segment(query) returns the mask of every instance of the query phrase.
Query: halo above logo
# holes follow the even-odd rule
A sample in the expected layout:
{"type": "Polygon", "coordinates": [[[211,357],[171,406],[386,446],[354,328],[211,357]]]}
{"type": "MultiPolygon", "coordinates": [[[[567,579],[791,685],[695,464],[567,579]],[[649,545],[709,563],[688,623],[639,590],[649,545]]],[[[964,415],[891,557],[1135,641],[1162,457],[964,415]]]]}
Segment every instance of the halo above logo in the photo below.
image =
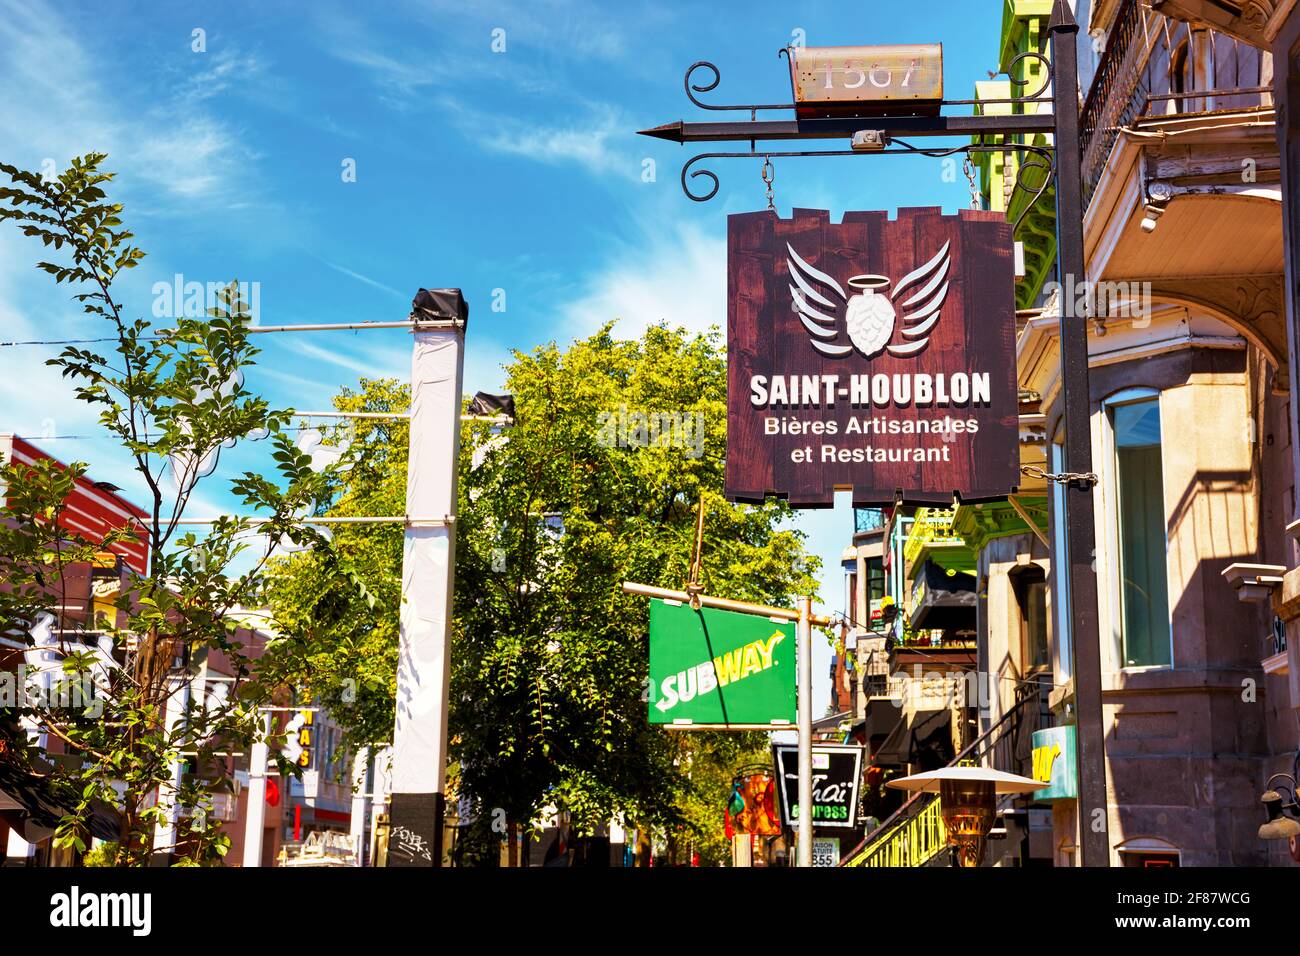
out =
{"type": "Polygon", "coordinates": [[[933,259],[905,276],[896,286],[892,296],[884,294],[891,284],[889,277],[869,274],[855,276],[847,280],[847,286],[860,292],[850,297],[836,279],[810,265],[787,243],[789,270],[793,283],[789,287],[794,309],[798,313],[815,351],[832,358],[844,357],[856,350],[868,359],[885,352],[898,357],[915,356],[927,346],[931,330],[939,320],[950,288],[951,242],[947,242],[933,259]],[[900,310],[902,314],[899,343],[892,344],[900,310]],[[839,344],[841,330],[851,344],[839,344]],[[899,303],[900,296],[914,288],[915,292],[899,303]],[[817,306],[825,307],[831,314],[821,311],[817,306]]]}

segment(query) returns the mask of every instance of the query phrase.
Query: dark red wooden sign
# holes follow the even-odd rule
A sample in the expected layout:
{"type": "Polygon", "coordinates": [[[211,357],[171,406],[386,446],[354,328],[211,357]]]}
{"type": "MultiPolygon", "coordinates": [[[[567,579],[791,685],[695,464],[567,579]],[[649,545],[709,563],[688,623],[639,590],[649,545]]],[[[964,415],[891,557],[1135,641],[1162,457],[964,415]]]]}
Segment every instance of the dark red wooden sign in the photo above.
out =
{"type": "Polygon", "coordinates": [[[1013,490],[1019,480],[1018,411],[1014,345],[1014,250],[1011,227],[1000,213],[966,210],[950,217],[929,208],[900,210],[892,221],[886,212],[850,212],[836,225],[824,210],[796,210],[790,220],[767,211],[729,217],[728,407],[727,497],[753,503],[775,494],[800,507],[831,506],[837,489],[852,489],[855,504],[921,503],[998,498],[1013,490]]]}

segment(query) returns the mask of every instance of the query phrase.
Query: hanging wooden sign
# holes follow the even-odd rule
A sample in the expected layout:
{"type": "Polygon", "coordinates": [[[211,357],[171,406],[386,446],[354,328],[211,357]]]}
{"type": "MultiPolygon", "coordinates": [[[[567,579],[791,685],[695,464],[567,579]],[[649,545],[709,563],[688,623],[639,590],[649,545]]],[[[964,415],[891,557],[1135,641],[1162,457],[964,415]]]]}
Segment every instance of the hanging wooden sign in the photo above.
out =
{"type": "Polygon", "coordinates": [[[905,502],[926,503],[1000,498],[1019,482],[1013,242],[1010,225],[1000,213],[966,210],[955,216],[928,208],[899,210],[894,220],[884,212],[848,212],[840,224],[831,223],[827,210],[796,210],[789,220],[768,211],[730,216],[728,236],[728,445],[725,492],[731,501],[761,502],[768,494],[788,498],[795,507],[831,507],[836,490],[851,490],[858,506],[905,502]]]}

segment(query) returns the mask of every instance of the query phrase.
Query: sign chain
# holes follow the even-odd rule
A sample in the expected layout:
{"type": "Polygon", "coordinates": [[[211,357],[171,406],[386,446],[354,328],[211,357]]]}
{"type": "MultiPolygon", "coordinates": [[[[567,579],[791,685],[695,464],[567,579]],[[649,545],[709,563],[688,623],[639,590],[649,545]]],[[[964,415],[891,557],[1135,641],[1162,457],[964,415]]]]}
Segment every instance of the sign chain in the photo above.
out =
{"type": "Polygon", "coordinates": [[[768,210],[775,211],[773,186],[774,176],[774,168],[769,156],[765,156],[763,164],[761,168],[761,177],[765,185],[766,189],[767,206],[768,210]]]}
{"type": "Polygon", "coordinates": [[[1099,476],[1093,472],[1083,473],[1066,472],[1062,473],[1051,473],[1038,466],[1022,466],[1020,470],[1026,476],[1052,482],[1081,487],[1091,487],[1099,484],[1099,476]]]}
{"type": "Polygon", "coordinates": [[[971,194],[971,209],[977,210],[982,208],[982,201],[981,192],[977,184],[974,172],[974,168],[970,158],[970,154],[968,152],[963,159],[963,170],[968,180],[971,194]]]}

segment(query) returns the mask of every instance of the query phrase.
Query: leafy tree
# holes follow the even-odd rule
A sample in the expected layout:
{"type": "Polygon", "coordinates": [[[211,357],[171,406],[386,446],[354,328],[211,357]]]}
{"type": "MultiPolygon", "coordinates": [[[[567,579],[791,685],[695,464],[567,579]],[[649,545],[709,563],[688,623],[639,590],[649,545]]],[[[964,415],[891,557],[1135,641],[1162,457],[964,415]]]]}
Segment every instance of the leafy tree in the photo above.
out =
{"type": "Polygon", "coordinates": [[[154,830],[171,798],[191,822],[178,836],[187,863],[223,855],[229,839],[204,821],[212,790],[228,784],[218,752],[254,734],[256,706],[269,700],[276,682],[256,676],[255,649],[244,646],[231,609],[257,601],[267,559],[282,538],[328,551],[319,533],[300,525],[297,517],[323,505],[330,477],[315,473],[284,429],[290,417],[243,387],[243,372],[258,354],[249,337],[251,319],[234,283],[221,292],[207,319],[178,317],[166,329],[131,315],[114,291],[116,280],[145,257],[121,222],[122,205],[108,202],[104,188],[114,176],[100,170],[106,155],[92,152],[52,179],[0,162],[12,185],[0,188],[0,218],[40,241],[56,258],[37,263],[59,283],[73,286],[86,315],[102,327],[112,347],[102,351],[72,345],[47,363],[59,369],[127,454],[147,491],[146,525],[94,538],[65,524],[66,498],[87,465],[8,465],[0,476],[7,487],[0,523],[0,619],[6,632],[33,641],[31,629],[55,622],[59,679],[94,683],[95,706],[69,709],[41,697],[21,701],[17,713],[25,725],[3,750],[11,760],[33,762],[27,735],[41,734],[59,742],[69,758],[56,762],[50,779],[78,796],[54,838],[59,845],[85,851],[90,816],[105,803],[118,811],[120,824],[112,860],[120,865],[142,864],[155,851],[154,830]],[[262,553],[249,552],[251,527],[245,520],[221,519],[203,536],[177,531],[194,491],[222,446],[266,436],[278,480],[247,472],[230,486],[241,505],[264,515],[267,546],[262,553]],[[148,574],[124,573],[111,615],[64,610],[79,597],[70,586],[76,574],[128,537],[143,536],[149,551],[148,574]],[[191,662],[218,651],[235,663],[239,677],[225,701],[195,699],[180,721],[167,721],[166,711],[191,662]],[[194,771],[171,793],[172,767],[182,754],[190,755],[194,771]],[[104,632],[108,642],[98,642],[89,632],[104,632]]]}
{"type": "MultiPolygon", "coordinates": [[[[639,825],[697,833],[709,859],[724,859],[720,824],[731,772],[720,765],[766,748],[762,734],[671,734],[647,725],[647,611],[645,601],[621,594],[624,579],[680,588],[689,574],[697,501],[707,504],[702,581],[710,593],[789,606],[793,596],[813,592],[817,561],[804,552],[799,532],[780,528],[791,512],[778,501],[759,507],[729,506],[722,497],[725,432],[725,357],[716,334],[693,336],[665,327],[650,328],[640,340],[618,340],[608,328],[563,350],[552,344],[515,357],[507,372],[518,421],[504,432],[480,421],[465,428],[460,466],[451,709],[453,776],[463,794],[473,797],[483,822],[502,817],[528,826],[550,805],[566,812],[578,833],[589,832],[618,814],[639,825]],[[636,414],[672,415],[673,428],[652,430],[636,414]]],[[[357,692],[357,709],[335,709],[359,743],[386,741],[391,731],[401,554],[400,534],[381,535],[368,528],[334,536],[342,567],[358,576],[376,600],[375,613],[357,606],[336,616],[311,554],[284,560],[272,571],[271,603],[311,647],[285,650],[306,663],[300,678],[327,695],[357,692]]],[[[361,421],[353,434],[356,465],[344,480],[341,500],[354,513],[400,513],[404,498],[406,426],[361,421]]],[[[363,382],[361,393],[345,392],[335,403],[341,410],[404,410],[407,390],[390,382],[363,382]]],[[[487,825],[477,828],[492,842],[501,837],[487,825]]]]}

